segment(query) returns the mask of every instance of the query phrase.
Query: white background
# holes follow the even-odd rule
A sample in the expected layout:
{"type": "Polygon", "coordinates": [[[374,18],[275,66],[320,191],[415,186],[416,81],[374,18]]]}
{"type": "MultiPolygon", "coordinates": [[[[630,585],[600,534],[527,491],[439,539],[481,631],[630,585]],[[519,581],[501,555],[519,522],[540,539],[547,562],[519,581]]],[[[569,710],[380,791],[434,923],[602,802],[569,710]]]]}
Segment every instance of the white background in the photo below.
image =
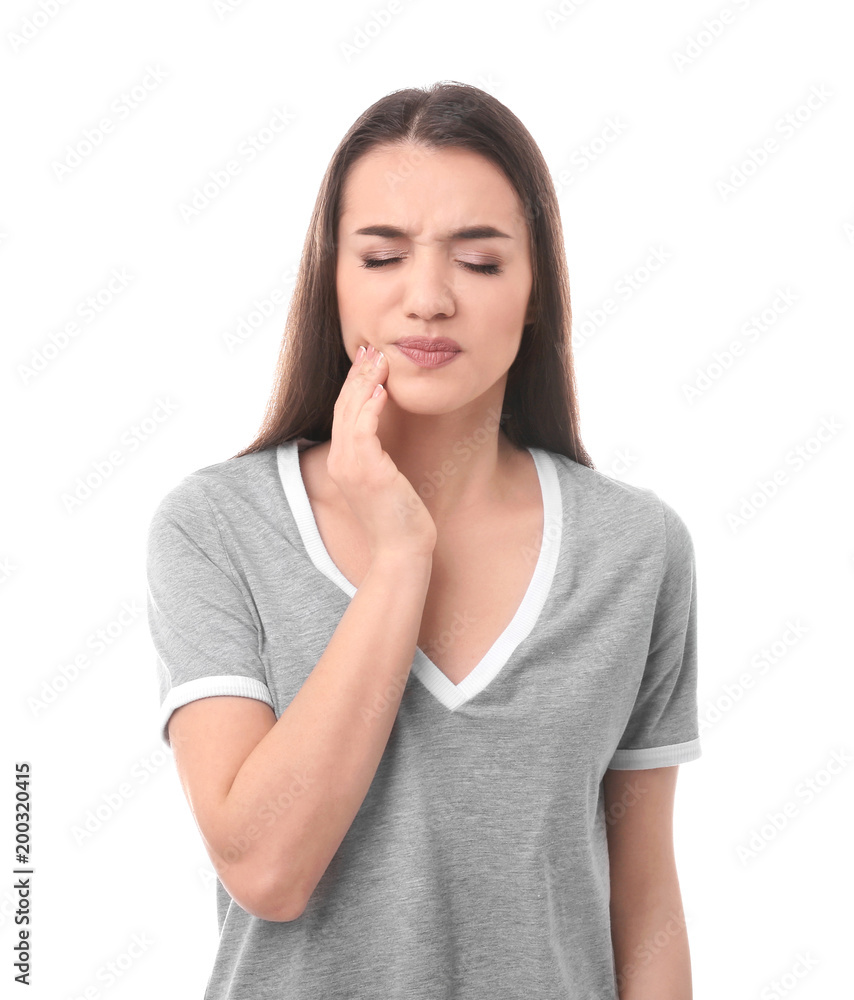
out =
{"type": "Polygon", "coordinates": [[[696,999],[850,996],[851,708],[850,632],[843,624],[852,601],[851,299],[854,240],[851,23],[846,3],[586,2],[542,5],[404,0],[379,32],[369,25],[387,3],[285,4],[256,0],[233,4],[78,0],[57,4],[15,0],[2,11],[2,200],[1,211],[3,480],[0,591],[6,676],[0,894],[3,990],[12,995],[13,762],[31,761],[34,806],[33,997],[202,997],[217,944],[212,871],[159,732],[155,661],[145,618],[145,532],[156,504],[185,474],[233,455],[254,438],[266,405],[293,278],[320,179],[339,140],[358,114],[390,90],[451,79],[481,85],[518,114],[542,149],[557,184],[568,252],[583,440],[599,470],[654,490],[680,513],[694,538],[698,568],[702,758],[679,769],[676,816],[677,859],[690,937],[696,999]],[[188,222],[179,209],[231,158],[242,171],[188,222]],[[285,303],[232,349],[224,338],[278,287],[285,303]],[[259,135],[278,109],[294,117],[252,161],[237,152],[244,139],[259,135]],[[598,325],[597,313],[625,274],[637,272],[638,290],[598,325]],[[69,170],[60,166],[105,116],[114,128],[69,170]],[[104,970],[127,952],[135,934],[147,946],[112,985],[104,970]],[[77,308],[100,292],[103,303],[88,322],[77,308]],[[142,99],[120,118],[115,102],[135,90],[142,99]],[[770,137],[777,146],[759,167],[750,156],[770,137]],[[641,269],[654,248],[668,258],[656,272],[641,269]],[[82,502],[66,502],[89,476],[96,485],[82,502]],[[106,293],[114,270],[127,275],[121,291],[106,293]],[[57,348],[65,324],[77,320],[79,332],[57,348]],[[101,629],[110,639],[99,654],[91,646],[101,629]],[[84,828],[97,809],[104,819],[93,833],[84,828]],[[744,330],[754,316],[765,328],[754,337],[744,330]],[[74,658],[86,652],[89,664],[74,676],[74,658]],[[744,350],[719,365],[735,340],[744,350]]]}

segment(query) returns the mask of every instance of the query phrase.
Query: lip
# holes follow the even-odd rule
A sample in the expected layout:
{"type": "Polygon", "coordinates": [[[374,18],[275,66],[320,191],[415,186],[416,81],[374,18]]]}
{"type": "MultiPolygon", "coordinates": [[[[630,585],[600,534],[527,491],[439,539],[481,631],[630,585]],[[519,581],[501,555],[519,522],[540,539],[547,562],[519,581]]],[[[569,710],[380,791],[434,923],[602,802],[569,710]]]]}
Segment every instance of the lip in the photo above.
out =
{"type": "Polygon", "coordinates": [[[462,348],[457,342],[452,339],[443,337],[437,338],[412,336],[401,338],[394,343],[398,347],[416,351],[431,352],[436,351],[446,353],[457,352],[461,352],[462,348]]]}
{"type": "Polygon", "coordinates": [[[419,367],[433,369],[452,363],[462,351],[422,350],[407,346],[396,345],[400,354],[407,358],[419,367]]]}

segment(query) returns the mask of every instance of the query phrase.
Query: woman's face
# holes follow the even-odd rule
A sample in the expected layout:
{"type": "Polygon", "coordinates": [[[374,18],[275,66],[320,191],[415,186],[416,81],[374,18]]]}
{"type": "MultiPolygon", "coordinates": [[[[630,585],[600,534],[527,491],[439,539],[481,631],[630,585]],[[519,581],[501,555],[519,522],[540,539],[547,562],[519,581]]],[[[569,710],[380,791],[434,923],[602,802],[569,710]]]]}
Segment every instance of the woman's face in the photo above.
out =
{"type": "Polygon", "coordinates": [[[389,371],[385,383],[390,405],[418,414],[449,413],[475,401],[478,408],[502,405],[507,371],[519,350],[524,324],[532,319],[528,312],[532,275],[527,226],[519,198],[501,170],[481,155],[457,148],[433,150],[411,145],[404,147],[377,146],[354,162],[345,184],[337,240],[337,296],[345,349],[352,362],[359,346],[371,344],[386,355],[389,371]],[[461,349],[448,364],[423,368],[395,344],[401,337],[452,338],[461,349]],[[386,231],[369,233],[358,231],[378,227],[386,231]]]}

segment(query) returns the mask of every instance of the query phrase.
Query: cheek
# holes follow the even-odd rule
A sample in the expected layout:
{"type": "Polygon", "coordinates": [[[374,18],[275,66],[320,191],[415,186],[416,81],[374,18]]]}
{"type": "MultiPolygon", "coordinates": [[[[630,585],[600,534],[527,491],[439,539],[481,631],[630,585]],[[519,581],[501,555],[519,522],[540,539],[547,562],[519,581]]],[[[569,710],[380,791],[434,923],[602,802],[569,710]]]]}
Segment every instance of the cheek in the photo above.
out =
{"type": "Polygon", "coordinates": [[[375,311],[378,304],[376,295],[369,282],[365,281],[362,274],[354,274],[350,272],[339,273],[337,280],[337,292],[339,311],[342,322],[357,322],[364,316],[375,311]]]}
{"type": "Polygon", "coordinates": [[[353,280],[351,275],[339,272],[336,287],[338,302],[339,312],[342,323],[347,323],[358,317],[361,298],[359,284],[353,280]]]}
{"type": "MultiPolygon", "coordinates": [[[[528,294],[523,284],[519,282],[502,282],[496,278],[496,283],[490,287],[482,289],[478,296],[477,313],[489,322],[494,329],[515,329],[526,312],[528,299],[528,294]]],[[[484,285],[488,284],[490,279],[484,279],[484,285]]]]}

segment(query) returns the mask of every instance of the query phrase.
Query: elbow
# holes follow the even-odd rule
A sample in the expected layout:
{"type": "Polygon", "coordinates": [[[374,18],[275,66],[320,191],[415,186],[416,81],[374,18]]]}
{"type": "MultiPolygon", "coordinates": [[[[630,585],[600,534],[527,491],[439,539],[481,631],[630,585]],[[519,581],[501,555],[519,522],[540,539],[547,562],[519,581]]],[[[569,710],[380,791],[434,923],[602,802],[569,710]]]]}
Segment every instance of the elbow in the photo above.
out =
{"type": "Polygon", "coordinates": [[[301,900],[297,899],[291,894],[283,893],[279,887],[279,890],[266,891],[262,888],[256,890],[253,915],[263,920],[273,922],[288,922],[298,919],[304,911],[305,903],[301,900]]]}
{"type": "Polygon", "coordinates": [[[259,895],[258,897],[248,901],[247,905],[239,904],[254,917],[269,922],[288,922],[298,919],[304,911],[304,906],[294,906],[289,900],[278,897],[270,898],[259,895]]]}
{"type": "Polygon", "coordinates": [[[299,862],[300,851],[289,843],[264,844],[258,843],[252,845],[232,835],[208,842],[209,850],[213,848],[212,861],[216,855],[215,868],[222,884],[234,901],[250,915],[268,922],[287,922],[298,919],[303,913],[317,881],[307,876],[299,862]]]}
{"type": "Polygon", "coordinates": [[[269,872],[262,874],[245,869],[240,871],[230,872],[227,877],[220,875],[220,880],[234,901],[244,910],[252,916],[268,922],[287,922],[298,919],[305,909],[305,901],[296,897],[289,889],[284,879],[271,877],[269,872]]]}

